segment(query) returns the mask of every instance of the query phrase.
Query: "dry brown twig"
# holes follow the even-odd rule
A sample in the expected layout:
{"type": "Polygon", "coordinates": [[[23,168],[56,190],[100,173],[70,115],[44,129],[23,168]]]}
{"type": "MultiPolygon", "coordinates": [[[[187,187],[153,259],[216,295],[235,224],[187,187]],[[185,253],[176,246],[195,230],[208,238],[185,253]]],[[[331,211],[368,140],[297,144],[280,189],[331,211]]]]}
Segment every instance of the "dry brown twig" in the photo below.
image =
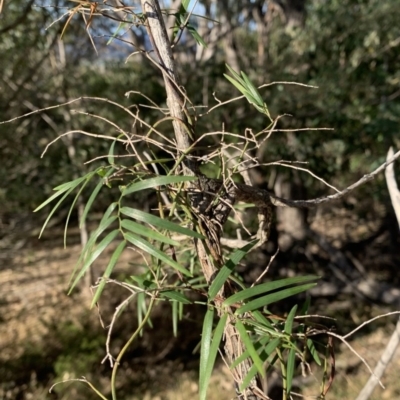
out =
{"type": "Polygon", "coordinates": [[[268,272],[272,263],[278,254],[279,252],[279,247],[274,254],[271,257],[267,265],[264,270],[253,283],[250,287],[254,287],[257,283],[261,281],[261,280],[268,272]]]}
{"type": "Polygon", "coordinates": [[[86,383],[101,399],[106,400],[107,400],[93,385],[93,384],[84,377],[80,378],[75,378],[67,379],[60,381],[59,381],[52,385],[49,389],[49,393],[51,393],[54,387],[60,384],[64,383],[75,382],[79,382],[86,383]]]}
{"type": "Polygon", "coordinates": [[[371,385],[366,385],[357,398],[357,400],[367,400],[374,387],[378,384],[384,389],[385,388],[380,380],[382,376],[383,372],[394,353],[393,345],[399,343],[399,322],[396,326],[395,331],[388,345],[391,344],[390,350],[388,352],[387,350],[389,346],[386,348],[376,369],[373,371],[366,360],[350,345],[347,339],[359,330],[378,319],[387,317],[393,315],[400,315],[400,311],[395,311],[376,316],[370,319],[361,324],[356,328],[347,334],[345,335],[340,335],[330,331],[315,331],[308,334],[310,336],[324,333],[337,339],[344,343],[357,357],[367,368],[371,375],[369,382],[374,383],[371,391],[371,385]]]}
{"type": "MultiPolygon", "coordinates": [[[[110,347],[111,343],[111,338],[114,326],[118,317],[123,309],[140,293],[148,294],[152,291],[144,290],[137,286],[116,280],[112,279],[105,279],[106,285],[111,283],[122,287],[132,293],[115,308],[110,324],[107,327],[107,335],[105,347],[106,347],[106,354],[101,362],[102,364],[109,359],[111,369],[113,367],[115,358],[112,356],[110,347]]],[[[92,289],[96,289],[104,278],[100,278],[97,284],[92,287],[92,289]]],[[[103,324],[102,319],[101,322],[103,324]]]]}
{"type": "Polygon", "coordinates": [[[309,200],[289,200],[280,198],[272,194],[265,191],[259,191],[258,197],[266,196],[270,196],[272,204],[276,206],[303,207],[307,208],[311,208],[315,207],[320,204],[333,201],[338,200],[342,198],[362,185],[372,180],[379,174],[389,165],[391,164],[400,157],[400,151],[396,153],[372,172],[363,176],[363,177],[353,184],[349,186],[341,191],[335,194],[309,200]]]}
{"type": "MultiPolygon", "coordinates": [[[[267,191],[243,185],[238,185],[238,190],[245,189],[249,196],[253,196],[258,201],[268,203],[269,199],[274,206],[293,207],[298,207],[313,208],[320,204],[337,200],[343,197],[362,185],[373,179],[387,167],[400,157],[400,150],[384,163],[372,172],[363,176],[360,180],[340,191],[336,188],[335,189],[339,193],[318,198],[307,200],[292,200],[280,198],[267,191]]],[[[138,118],[131,111],[117,103],[104,98],[82,96],[60,104],[39,109],[5,121],[0,121],[0,124],[8,123],[42,112],[72,104],[78,101],[91,100],[106,102],[121,108],[134,118],[138,118]]],[[[127,143],[122,139],[117,139],[113,136],[103,135],[82,131],[71,131],[61,135],[47,145],[42,155],[46,152],[49,146],[58,140],[61,136],[76,132],[78,132],[89,136],[108,139],[109,140],[117,140],[123,143],[127,143]]],[[[189,146],[189,150],[197,146],[202,139],[208,136],[219,134],[226,136],[227,132],[217,131],[204,134],[189,146]]],[[[173,147],[168,151],[168,146],[147,138],[151,144],[156,145],[164,150],[173,154],[173,147]]],[[[149,129],[156,131],[151,125],[145,124],[149,129]]],[[[230,135],[243,138],[241,135],[230,133],[230,135]]],[[[137,141],[143,140],[143,136],[137,136],[137,141]]],[[[272,165],[275,163],[269,163],[265,165],[272,165]]],[[[156,133],[163,136],[160,132],[156,133]]],[[[290,167],[288,164],[283,166],[290,167]]]]}

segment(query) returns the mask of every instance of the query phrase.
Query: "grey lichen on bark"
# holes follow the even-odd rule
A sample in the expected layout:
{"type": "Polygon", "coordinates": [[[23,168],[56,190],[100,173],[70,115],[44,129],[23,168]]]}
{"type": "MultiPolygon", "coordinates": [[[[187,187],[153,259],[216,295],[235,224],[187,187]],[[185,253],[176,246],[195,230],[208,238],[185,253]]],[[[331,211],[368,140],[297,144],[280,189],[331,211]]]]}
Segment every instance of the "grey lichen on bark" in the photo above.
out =
{"type": "MultiPolygon", "coordinates": [[[[158,0],[141,0],[143,13],[146,18],[146,26],[149,37],[151,41],[163,75],[167,97],[167,105],[171,115],[177,144],[177,150],[182,154],[187,153],[191,148],[193,141],[193,128],[192,121],[189,120],[186,107],[186,101],[176,68],[169,39],[158,0]]],[[[183,171],[185,175],[193,176],[198,174],[198,164],[193,156],[188,153],[183,162],[183,171]]]]}

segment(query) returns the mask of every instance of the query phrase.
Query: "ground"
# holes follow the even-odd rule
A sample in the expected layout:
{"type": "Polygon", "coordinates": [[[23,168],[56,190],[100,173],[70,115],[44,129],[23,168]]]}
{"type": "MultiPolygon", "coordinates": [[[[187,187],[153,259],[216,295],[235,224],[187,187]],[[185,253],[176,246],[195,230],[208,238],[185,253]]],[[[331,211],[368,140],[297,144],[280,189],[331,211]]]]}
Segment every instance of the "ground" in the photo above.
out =
{"type": "MultiPolygon", "coordinates": [[[[56,386],[54,395],[48,393],[49,387],[57,381],[85,376],[93,381],[104,393],[108,393],[110,368],[101,362],[105,354],[104,345],[106,334],[99,322],[99,312],[96,308],[89,311],[91,292],[79,289],[71,296],[66,295],[70,275],[79,256],[80,246],[75,237],[67,249],[63,248],[60,232],[54,231],[40,242],[33,238],[0,269],[0,286],[3,294],[0,303],[0,377],[0,399],[82,399],[95,398],[81,382],[69,383],[56,386]],[[78,343],[78,353],[74,353],[73,346],[78,343]],[[86,333],[91,340],[83,341],[86,333]]],[[[197,354],[192,353],[199,341],[201,319],[198,308],[189,311],[176,339],[172,338],[169,320],[165,318],[165,310],[161,308],[154,318],[155,327],[143,335],[143,345],[135,345],[122,365],[118,390],[121,394],[121,399],[178,400],[198,396],[197,354]]],[[[368,370],[355,355],[343,344],[336,341],[336,378],[327,399],[354,399],[368,378],[368,370]]],[[[350,342],[353,347],[373,368],[378,360],[395,326],[396,317],[390,317],[365,329],[350,342]]],[[[209,400],[221,400],[234,398],[234,391],[229,369],[221,360],[213,374],[209,389],[209,400]]],[[[399,349],[382,379],[386,389],[376,388],[372,400],[400,398],[400,382],[397,377],[400,366],[399,349]]],[[[311,376],[298,379],[297,383],[306,399],[311,399],[319,393],[318,372],[315,377],[311,376]]],[[[100,310],[104,319],[109,318],[119,301],[120,291],[110,290],[106,294],[100,310]]],[[[115,351],[121,344],[118,339],[127,335],[135,325],[135,319],[132,315],[133,308],[125,313],[129,318],[116,328],[114,347],[115,351]]],[[[356,324],[371,316],[390,311],[390,307],[370,305],[364,315],[359,312],[350,314],[356,324]]],[[[129,274],[138,256],[132,252],[126,254],[118,265],[119,274],[129,274]]],[[[107,257],[102,257],[96,262],[95,275],[99,275],[106,265],[107,257]]],[[[330,229],[332,239],[340,240],[340,235],[336,233],[337,225],[330,229]]],[[[316,371],[316,366],[311,365],[311,371],[316,371]]],[[[347,301],[343,307],[350,307],[347,301]]]]}

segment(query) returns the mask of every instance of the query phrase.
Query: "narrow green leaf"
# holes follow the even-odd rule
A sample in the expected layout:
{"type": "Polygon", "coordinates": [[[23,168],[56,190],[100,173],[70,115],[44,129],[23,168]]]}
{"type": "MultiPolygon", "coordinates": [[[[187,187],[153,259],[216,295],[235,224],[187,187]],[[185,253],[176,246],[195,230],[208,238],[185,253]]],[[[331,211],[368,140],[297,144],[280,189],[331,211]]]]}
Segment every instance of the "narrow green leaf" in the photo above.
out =
{"type": "Polygon", "coordinates": [[[254,311],[253,314],[253,316],[255,319],[257,321],[262,325],[270,329],[274,327],[272,325],[271,323],[268,319],[264,317],[264,315],[258,311],[254,311]]]}
{"type": "Polygon", "coordinates": [[[249,371],[241,383],[239,389],[242,392],[249,386],[252,380],[256,375],[258,372],[258,370],[254,363],[249,370],[249,371]]]}
{"type": "Polygon", "coordinates": [[[67,231],[71,214],[77,201],[83,190],[86,186],[90,179],[89,177],[82,185],[76,195],[73,201],[70,206],[67,216],[64,229],[64,248],[66,248],[67,231]]]}
{"type": "Polygon", "coordinates": [[[291,390],[294,373],[295,365],[295,360],[296,352],[295,348],[290,348],[289,352],[286,369],[286,377],[284,377],[284,379],[286,378],[286,393],[289,394],[291,390]]]}
{"type": "Polygon", "coordinates": [[[85,206],[84,210],[81,217],[80,224],[80,230],[83,227],[86,220],[86,218],[91,207],[98,194],[103,186],[103,180],[101,179],[96,186],[88,200],[88,201],[85,206]]]}
{"type": "MultiPolygon", "coordinates": [[[[53,189],[58,191],[33,211],[36,212],[44,207],[62,194],[65,193],[61,200],[57,203],[49,214],[40,232],[39,237],[40,238],[44,230],[52,216],[59,206],[72,191],[82,182],[86,179],[90,180],[94,173],[93,171],[81,177],[74,180],[63,184],[56,187],[57,188],[53,189]]],[[[75,205],[76,198],[73,203],[75,205]]],[[[78,192],[80,193],[82,189],[78,192]]],[[[71,213],[71,208],[69,214],[71,213]]],[[[67,220],[68,222],[68,217],[67,220]]]]}
{"type": "MultiPolygon", "coordinates": [[[[143,318],[146,313],[147,309],[145,297],[145,293],[144,292],[140,292],[138,293],[137,294],[137,313],[138,325],[141,325],[143,318]]],[[[143,333],[143,329],[140,333],[140,335],[141,337],[143,333]]]]}
{"type": "Polygon", "coordinates": [[[132,193],[143,190],[159,186],[168,185],[168,184],[184,182],[197,180],[197,177],[191,176],[157,176],[157,177],[146,179],[132,184],[122,191],[122,197],[132,193]]]}
{"type": "Polygon", "coordinates": [[[258,242],[257,240],[251,242],[239,249],[235,250],[227,261],[219,271],[217,275],[213,281],[210,286],[208,295],[210,300],[213,300],[221,288],[224,284],[235,267],[245,256],[258,242]]]}
{"type": "Polygon", "coordinates": [[[121,29],[126,28],[124,27],[128,24],[125,22],[120,22],[119,26],[118,27],[112,36],[107,42],[106,44],[107,46],[113,41],[116,36],[117,38],[117,36],[121,29]]]}
{"type": "Polygon", "coordinates": [[[210,356],[211,338],[213,322],[214,314],[214,309],[211,308],[207,310],[203,323],[201,342],[200,364],[199,369],[199,394],[200,400],[206,400],[207,389],[208,385],[207,377],[207,373],[210,356]]]}
{"type": "Polygon", "coordinates": [[[83,266],[77,275],[69,290],[68,294],[70,294],[73,289],[78,282],[83,276],[91,265],[100,255],[109,244],[116,238],[119,233],[119,230],[114,230],[108,234],[98,245],[92,254],[88,258],[85,262],[83,266]]]}
{"type": "Polygon", "coordinates": [[[263,110],[262,106],[260,106],[258,105],[256,100],[252,95],[250,92],[245,89],[243,92],[242,92],[245,97],[249,103],[253,105],[257,110],[261,111],[263,110]]]}
{"type": "Polygon", "coordinates": [[[172,317],[173,333],[174,337],[177,337],[178,325],[178,304],[180,304],[176,301],[172,301],[172,317]]]}
{"type": "MultiPolygon", "coordinates": [[[[44,202],[36,208],[33,212],[37,212],[38,211],[44,207],[55,199],[60,196],[65,192],[63,191],[58,191],[58,192],[54,194],[44,202]]],[[[71,192],[72,190],[68,191],[71,192]]]]}
{"type": "MultiPolygon", "coordinates": [[[[93,232],[89,238],[88,242],[86,244],[83,248],[81,252],[77,262],[75,265],[70,278],[69,283],[70,285],[79,267],[85,263],[85,261],[91,254],[98,238],[117,218],[117,216],[112,216],[110,217],[108,212],[106,212],[101,221],[98,228],[93,232]]],[[[110,204],[109,209],[112,208],[110,204]]]]}
{"type": "Polygon", "coordinates": [[[78,261],[78,265],[83,260],[87,258],[87,255],[90,250],[95,244],[99,236],[107,229],[108,229],[111,224],[117,220],[117,216],[115,215],[110,216],[108,212],[106,212],[103,216],[98,227],[91,235],[87,243],[81,253],[80,259],[78,261]]]}
{"type": "Polygon", "coordinates": [[[179,271],[183,274],[187,276],[191,276],[190,272],[185,268],[167,256],[161,251],[144,239],[129,232],[125,233],[125,238],[131,243],[140,249],[162,261],[179,271]]]}
{"type": "Polygon", "coordinates": [[[260,94],[256,88],[245,73],[243,72],[241,72],[242,76],[245,81],[247,85],[246,86],[247,90],[251,93],[252,97],[256,100],[256,104],[260,106],[261,107],[263,107],[264,102],[260,94]]]}
{"type": "MultiPolygon", "coordinates": [[[[231,369],[235,368],[238,365],[250,356],[249,352],[246,349],[240,356],[235,359],[229,367],[231,369]]],[[[254,346],[259,355],[261,354],[262,350],[265,345],[270,339],[269,337],[262,337],[264,338],[260,338],[257,342],[254,342],[254,346]]]]}
{"type": "Polygon", "coordinates": [[[245,83],[242,77],[234,70],[227,64],[226,65],[226,66],[228,70],[233,76],[237,82],[239,82],[244,88],[245,84],[245,83]]]}
{"type": "Polygon", "coordinates": [[[252,83],[248,77],[243,71],[240,75],[231,68],[226,64],[228,69],[234,78],[233,78],[228,75],[224,74],[225,77],[245,96],[249,103],[253,105],[259,112],[265,114],[270,118],[269,112],[267,107],[262,98],[258,90],[252,83]]]}
{"type": "Polygon", "coordinates": [[[268,343],[264,349],[263,354],[263,360],[265,360],[266,361],[280,344],[281,343],[281,339],[279,338],[275,338],[268,342],[268,343]]]}
{"type": "Polygon", "coordinates": [[[275,354],[271,354],[270,358],[267,361],[268,365],[269,364],[266,369],[266,373],[268,374],[272,369],[276,362],[277,361],[279,360],[279,357],[277,353],[275,354]]]}
{"type": "Polygon", "coordinates": [[[156,231],[139,224],[127,219],[123,219],[121,222],[121,226],[126,229],[133,233],[148,237],[149,238],[158,241],[176,246],[179,246],[179,242],[176,241],[164,235],[163,235],[156,231]]]}
{"type": "MultiPolygon", "coordinates": [[[[81,230],[86,220],[88,214],[93,203],[104,184],[104,179],[100,179],[98,183],[93,191],[86,204],[83,212],[81,218],[80,225],[81,230]]],[[[110,176],[114,170],[115,169],[111,168],[107,172],[105,176],[106,177],[110,176]]]]}
{"type": "Polygon", "coordinates": [[[258,335],[260,335],[270,337],[276,337],[287,338],[287,335],[276,327],[270,327],[267,325],[261,324],[253,320],[248,320],[247,323],[252,326],[254,327],[254,332],[258,335]]]}
{"type": "Polygon", "coordinates": [[[186,28],[192,36],[198,45],[200,45],[206,48],[207,46],[206,42],[203,39],[199,34],[193,25],[189,24],[187,24],[186,28]]]}
{"type": "MultiPolygon", "coordinates": [[[[67,191],[68,194],[72,192],[72,190],[76,187],[73,187],[65,190],[61,190],[54,194],[48,199],[36,208],[33,212],[37,212],[55,199],[60,196],[67,191]]],[[[65,198],[66,196],[62,197],[65,198]]]]}
{"type": "Polygon", "coordinates": [[[106,284],[106,278],[107,280],[110,276],[126,245],[126,241],[124,239],[117,247],[113,253],[111,257],[107,267],[104,273],[101,281],[95,292],[91,305],[91,308],[97,303],[99,299],[106,284]]]}
{"type": "Polygon", "coordinates": [[[258,298],[247,303],[243,306],[236,310],[235,314],[241,314],[264,307],[270,304],[281,300],[285,298],[293,296],[297,294],[308,290],[316,285],[316,282],[311,284],[307,284],[294,287],[290,288],[258,298]]]}
{"type": "Polygon", "coordinates": [[[249,353],[246,349],[240,356],[235,359],[229,367],[231,369],[233,369],[245,360],[251,355],[249,353]]]}
{"type": "Polygon", "coordinates": [[[83,181],[88,177],[88,175],[92,174],[92,171],[87,174],[81,177],[77,178],[73,180],[62,184],[58,186],[53,189],[55,191],[61,191],[65,192],[67,190],[71,188],[75,188],[76,187],[83,181]]]}
{"type": "Polygon", "coordinates": [[[179,310],[179,320],[182,320],[183,318],[183,313],[184,303],[180,302],[178,302],[179,310]]]}
{"type": "MultiPolygon", "coordinates": [[[[70,188],[70,189],[66,191],[62,197],[58,202],[53,208],[47,217],[43,225],[39,234],[39,238],[41,237],[43,232],[51,218],[55,212],[61,204],[68,196],[74,189],[75,188],[70,188]]],[[[38,209],[34,210],[37,211],[38,209]]]]}
{"type": "Polygon", "coordinates": [[[236,323],[236,327],[243,342],[247,351],[248,351],[251,358],[259,373],[264,377],[265,375],[265,371],[263,365],[263,363],[254,347],[253,343],[248,335],[245,327],[241,321],[237,319],[236,323]]]}
{"type": "Polygon", "coordinates": [[[188,9],[189,4],[191,0],[182,0],[182,3],[181,4],[185,11],[189,10],[188,9]]]}
{"type": "Polygon", "coordinates": [[[114,140],[111,145],[109,150],[108,161],[109,164],[112,165],[114,164],[114,152],[116,141],[117,140],[114,140]]]}
{"type": "Polygon", "coordinates": [[[235,264],[230,260],[228,260],[219,271],[217,275],[210,285],[208,293],[209,300],[212,301],[218,293],[221,288],[225,283],[229,277],[231,273],[235,267],[235,264]]]}
{"type": "Polygon", "coordinates": [[[311,297],[308,295],[306,298],[305,302],[303,304],[299,315],[307,315],[308,313],[311,301],[311,297]]]}
{"type": "Polygon", "coordinates": [[[228,75],[224,74],[225,78],[229,80],[243,95],[247,97],[246,95],[251,95],[242,84],[241,84],[228,75]]]}
{"type": "MultiPolygon", "coordinates": [[[[107,219],[114,211],[118,205],[118,203],[116,202],[112,202],[108,207],[102,218],[102,221],[107,219]]],[[[102,225],[102,222],[100,222],[99,227],[102,225]]]]}
{"type": "Polygon", "coordinates": [[[233,304],[239,302],[246,300],[252,297],[256,296],[278,289],[282,287],[293,285],[318,279],[318,276],[301,276],[299,277],[287,278],[258,285],[241,291],[231,296],[224,301],[224,306],[228,306],[233,304]]]}
{"type": "Polygon", "coordinates": [[[159,228],[183,234],[187,236],[196,238],[201,239],[205,239],[202,235],[190,229],[182,227],[181,226],[166,219],[163,219],[151,214],[135,209],[128,207],[122,207],[120,210],[121,213],[131,218],[159,227],[159,228]]]}
{"type": "Polygon", "coordinates": [[[308,338],[307,341],[307,346],[315,362],[320,366],[322,365],[321,361],[319,357],[318,353],[312,340],[308,338]]]}
{"type": "Polygon", "coordinates": [[[130,279],[135,283],[137,283],[140,288],[148,290],[151,289],[157,289],[157,285],[151,280],[155,278],[154,277],[149,275],[148,271],[146,272],[140,276],[130,276],[130,279]]]}
{"type": "MultiPolygon", "coordinates": [[[[271,340],[260,354],[260,358],[264,361],[262,362],[268,362],[271,355],[278,346],[280,343],[280,339],[274,339],[272,340],[271,340]]],[[[257,367],[254,363],[250,369],[248,373],[243,380],[240,386],[240,390],[242,391],[246,389],[250,384],[252,380],[257,373],[258,371],[257,367]]],[[[275,355],[275,361],[273,360],[271,363],[271,367],[277,359],[275,355]]],[[[269,340],[268,337],[267,340],[269,340]]]]}
{"type": "Polygon", "coordinates": [[[115,216],[110,216],[106,219],[103,218],[99,226],[90,236],[88,241],[82,250],[79,258],[76,265],[72,276],[71,277],[71,282],[76,270],[80,265],[84,265],[88,259],[92,254],[97,240],[104,231],[109,228],[112,223],[116,221],[117,216],[113,215],[115,216]]]}
{"type": "Polygon", "coordinates": [[[295,317],[297,309],[298,306],[296,304],[291,310],[287,317],[286,321],[285,322],[284,331],[289,335],[293,334],[292,333],[294,317],[295,317]]]}
{"type": "Polygon", "coordinates": [[[164,291],[160,292],[160,296],[163,297],[173,300],[176,302],[184,304],[192,304],[192,300],[191,302],[188,298],[178,291],[172,290],[167,290],[169,291],[164,291]]]}
{"type": "Polygon", "coordinates": [[[175,23],[173,27],[173,32],[172,41],[175,41],[176,37],[178,33],[181,29],[182,23],[183,25],[182,19],[183,21],[182,15],[184,11],[182,8],[181,8],[178,13],[174,13],[173,15],[175,16],[175,23]]]}
{"type": "Polygon", "coordinates": [[[205,380],[208,382],[211,376],[215,363],[219,348],[223,335],[225,329],[226,323],[228,317],[228,313],[222,315],[214,331],[211,345],[209,355],[207,367],[205,375],[205,380]]]}
{"type": "MultiPolygon", "coordinates": [[[[212,345],[208,345],[208,354],[202,357],[202,352],[200,359],[200,365],[199,394],[200,400],[205,400],[206,398],[208,385],[215,363],[216,358],[223,334],[228,314],[224,314],[220,319],[214,331],[213,338],[211,344],[212,345]]],[[[203,326],[203,332],[204,330],[204,325],[206,322],[206,317],[203,326]]],[[[211,321],[207,321],[212,325],[212,317],[211,321]]],[[[201,349],[203,350],[203,339],[201,349]]]]}

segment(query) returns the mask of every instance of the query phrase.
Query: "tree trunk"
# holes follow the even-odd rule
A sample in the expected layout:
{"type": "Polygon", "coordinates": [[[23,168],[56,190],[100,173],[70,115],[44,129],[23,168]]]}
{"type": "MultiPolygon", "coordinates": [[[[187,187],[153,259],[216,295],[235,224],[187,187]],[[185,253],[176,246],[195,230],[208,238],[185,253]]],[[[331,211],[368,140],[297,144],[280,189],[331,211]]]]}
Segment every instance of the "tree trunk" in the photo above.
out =
{"type": "MultiPolygon", "coordinates": [[[[287,251],[291,249],[296,242],[305,240],[307,235],[307,209],[287,207],[279,207],[276,209],[277,221],[277,228],[279,232],[278,244],[281,251],[287,251]]],[[[288,178],[279,174],[274,187],[276,195],[283,198],[298,199],[304,198],[304,190],[299,180],[294,179],[288,180],[288,178]]]]}
{"type": "MultiPolygon", "coordinates": [[[[195,139],[195,134],[187,108],[188,100],[181,88],[180,80],[177,75],[170,44],[158,0],[141,0],[143,12],[147,18],[146,28],[158,59],[160,69],[163,75],[167,96],[167,103],[173,122],[173,126],[177,143],[178,156],[186,154],[183,164],[183,174],[201,177],[196,159],[188,153],[195,139]]],[[[245,347],[230,316],[224,330],[225,344],[225,352],[229,363],[235,360],[244,352],[245,347]]],[[[212,261],[207,253],[203,240],[197,240],[195,245],[205,279],[210,283],[217,269],[218,263],[212,261]]],[[[262,399],[255,393],[263,393],[257,379],[253,378],[249,386],[239,397],[244,399],[255,400],[262,399]]],[[[237,383],[246,376],[252,366],[252,361],[248,359],[236,366],[233,372],[237,383]]],[[[228,215],[230,208],[226,206],[227,199],[225,198],[223,203],[214,206],[217,218],[222,215],[222,219],[217,222],[222,226],[224,222],[223,218],[228,215]]],[[[223,288],[215,301],[215,305],[220,315],[227,312],[231,315],[234,313],[221,307],[226,297],[223,288]]],[[[203,218],[199,223],[207,228],[211,234],[215,233],[212,221],[208,221],[203,218]]],[[[206,200],[208,190],[204,187],[201,193],[206,200]]],[[[209,239],[218,241],[218,231],[216,236],[212,235],[209,239]]],[[[220,243],[211,242],[218,247],[220,243]]],[[[201,210],[197,215],[201,217],[201,210]]]]}

